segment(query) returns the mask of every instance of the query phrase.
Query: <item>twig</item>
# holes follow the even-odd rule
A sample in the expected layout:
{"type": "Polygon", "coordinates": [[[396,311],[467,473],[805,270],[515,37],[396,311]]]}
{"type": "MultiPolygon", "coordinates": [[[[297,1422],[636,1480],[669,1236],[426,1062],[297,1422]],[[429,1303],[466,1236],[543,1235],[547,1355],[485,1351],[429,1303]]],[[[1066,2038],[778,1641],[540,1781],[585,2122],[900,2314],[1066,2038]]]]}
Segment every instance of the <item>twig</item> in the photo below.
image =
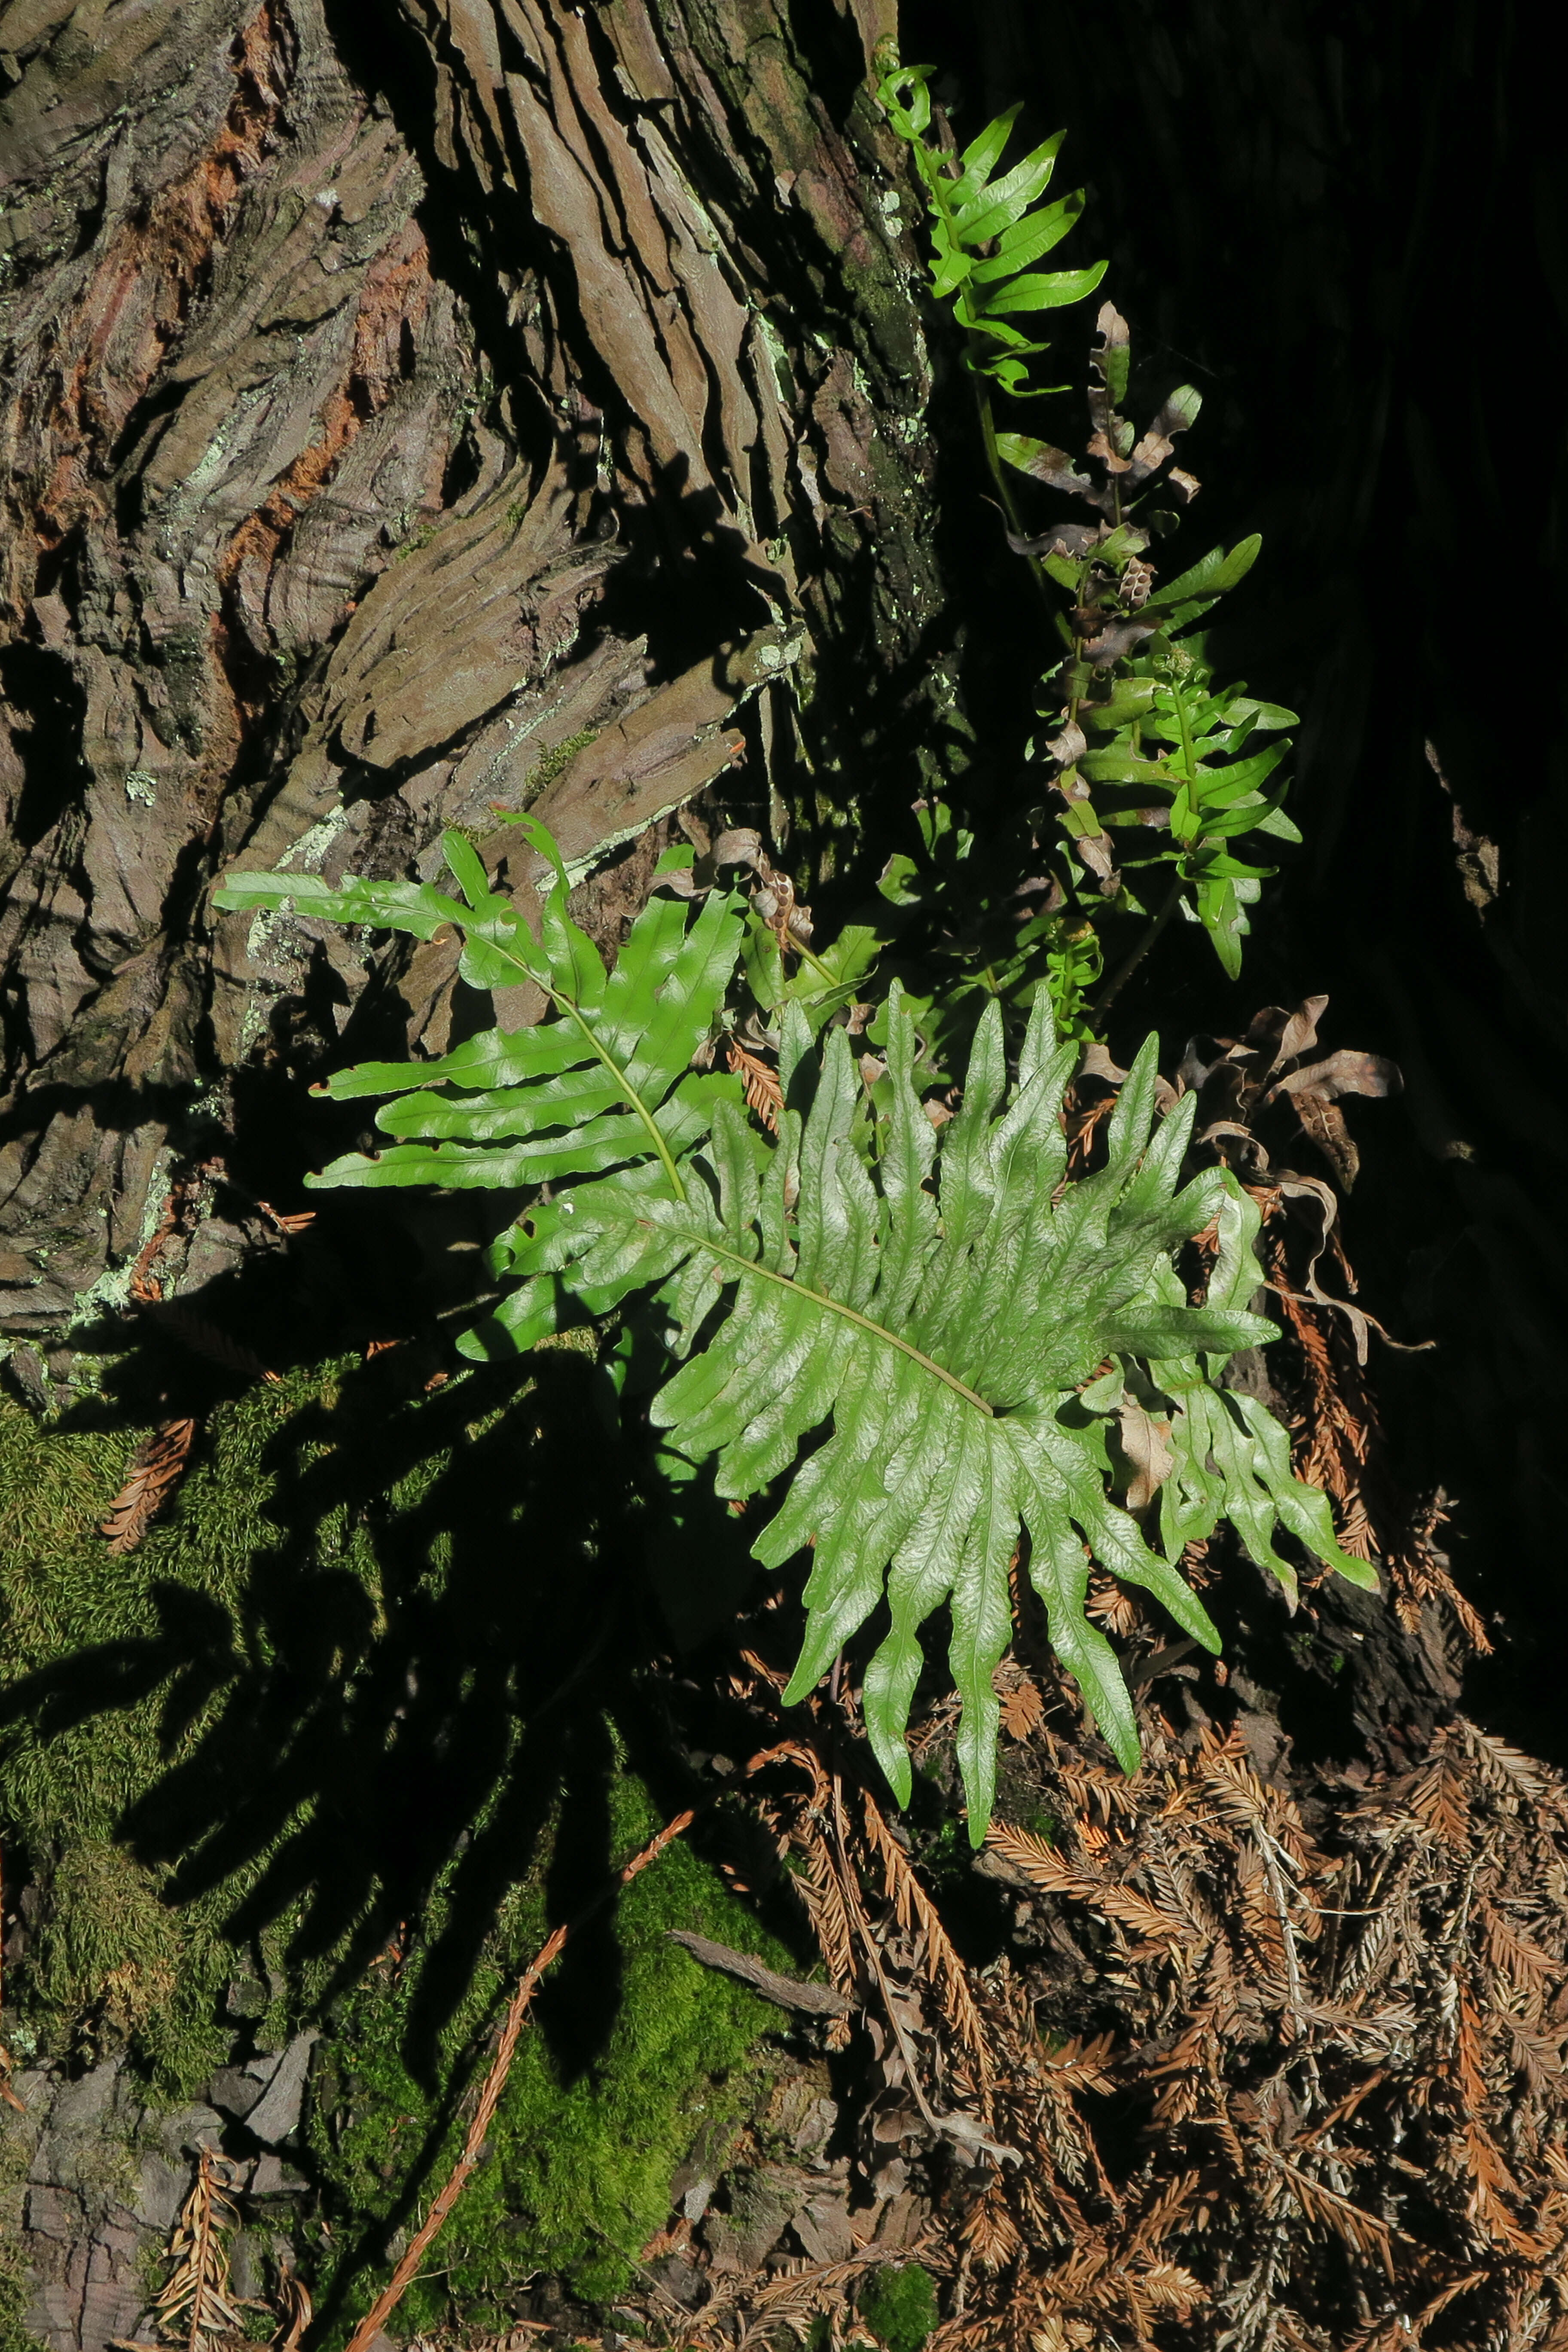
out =
{"type": "Polygon", "coordinates": [[[680,1946],[703,1966],[732,1976],[777,2006],[818,2015],[846,2017],[851,2014],[855,2004],[830,1986],[788,1979],[751,1955],[743,1954],[689,1930],[667,1929],[667,1939],[680,1946]]]}
{"type": "MultiPolygon", "coordinates": [[[[569,1939],[574,1925],[580,1925],[605,1897],[601,1895],[573,1921],[558,1926],[521,1979],[510,2002],[500,2038],[458,2158],[421,2226],[398,2262],[392,2277],[350,2339],[346,2352],[366,2352],[416,2275],[425,2253],[448,2217],[479,2158],[506,2084],[524,2020],[539,1984],[569,1939]]],[[[674,1817],[619,1873],[614,1885],[626,1885],[691,1824],[695,1811],[688,1810],[674,1817]]]]}

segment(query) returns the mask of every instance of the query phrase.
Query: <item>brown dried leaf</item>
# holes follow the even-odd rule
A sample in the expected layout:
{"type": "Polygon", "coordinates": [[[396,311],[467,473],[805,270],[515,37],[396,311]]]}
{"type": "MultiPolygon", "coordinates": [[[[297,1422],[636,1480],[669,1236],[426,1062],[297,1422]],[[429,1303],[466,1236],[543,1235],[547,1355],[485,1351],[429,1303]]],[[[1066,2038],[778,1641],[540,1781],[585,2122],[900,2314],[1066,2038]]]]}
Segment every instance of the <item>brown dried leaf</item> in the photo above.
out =
{"type": "Polygon", "coordinates": [[[1125,1396],[1117,1412],[1119,1449],[1131,1469],[1123,1497],[1127,1510],[1136,1513],[1152,1503],[1174,1467],[1174,1457],[1170,1447],[1171,1422],[1152,1416],[1131,1396],[1125,1396]]]}
{"type": "Polygon", "coordinates": [[[114,1555],[124,1555],[137,1547],[187,1465],[197,1426],[193,1417],[165,1422],[136,1448],[125,1482],[100,1528],[114,1555]]]}
{"type": "Polygon", "coordinates": [[[746,1103],[770,1133],[776,1133],[783,1103],[782,1085],[773,1067],[731,1037],[727,1046],[730,1069],[742,1076],[746,1103]]]}
{"type": "Polygon", "coordinates": [[[1349,1094],[1382,1099],[1403,1092],[1404,1080],[1398,1066],[1388,1056],[1349,1049],[1340,1049],[1321,1060],[1289,1073],[1271,1085],[1262,1099],[1266,1106],[1283,1094],[1297,1095],[1308,1092],[1330,1101],[1349,1094]]]}

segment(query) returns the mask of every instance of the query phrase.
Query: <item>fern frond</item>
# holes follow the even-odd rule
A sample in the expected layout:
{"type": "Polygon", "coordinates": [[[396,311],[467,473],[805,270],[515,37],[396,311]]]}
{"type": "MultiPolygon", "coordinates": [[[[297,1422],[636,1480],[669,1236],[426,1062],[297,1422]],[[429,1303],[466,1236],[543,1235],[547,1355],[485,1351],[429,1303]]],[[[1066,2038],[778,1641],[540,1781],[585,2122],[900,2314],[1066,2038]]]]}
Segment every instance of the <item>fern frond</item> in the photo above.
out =
{"type": "Polygon", "coordinates": [[[722,1105],[684,1201],[605,1186],[580,1195],[574,1278],[593,1289],[658,1286],[682,1367],[653,1401],[652,1419],[689,1459],[714,1458],[718,1494],[742,1500],[794,1474],[752,1553],[772,1568],[810,1549],[805,1639],[784,1700],[799,1700],[885,1598],[890,1626],[866,1671],[864,1714],[874,1750],[901,1801],[911,1785],[904,1732],[922,1658],[919,1628],[943,1603],[952,1617],[952,1667],[963,1706],[958,1748],[976,1843],[992,1811],[997,1711],[991,1677],[1012,1631],[1007,1571],[1023,1541],[1056,1647],[1126,1769],[1139,1761],[1134,1710],[1110,1643],[1085,1613],[1090,1558],[1160,1599],[1185,1631],[1212,1649],[1218,1639],[1200,1601],[1108,1495],[1103,1443],[1080,1398],[1108,1358],[1143,1366],[1217,1359],[1273,1337],[1273,1327],[1232,1301],[1194,1309],[1172,1287],[1171,1252],[1232,1207],[1232,1254],[1242,1245],[1231,1179],[1213,1170],[1177,1188],[1192,1114],[1179,1108],[1153,1135],[1155,1041],[1140,1055],[1109,1124],[1106,1165],[1068,1186],[1059,1108],[1077,1048],[1051,1049],[1047,1009],[1037,1009],[1009,1091],[995,1007],[977,1033],[958,1117],[933,1131],[913,1085],[915,1036],[894,990],[887,1020],[891,1103],[868,1166],[856,1145],[863,1097],[844,1033],[833,1031],[813,1081],[805,1018],[791,1009],[780,1059],[786,1104],[775,1149],[760,1150],[737,1109],[722,1105]],[[824,1425],[829,1434],[800,1463],[802,1444],[824,1425]]]}
{"type": "Polygon", "coordinates": [[[1016,104],[989,123],[958,158],[926,140],[933,114],[928,85],[931,68],[900,68],[884,79],[878,95],[892,127],[911,151],[926,200],[931,236],[931,290],[952,302],[956,319],[969,334],[968,364],[1014,396],[1030,396],[1050,388],[1028,383],[1028,362],[1048,348],[1008,322],[1016,316],[1060,308],[1084,299],[1098,286],[1107,265],[1103,261],[1079,270],[1042,273],[1032,267],[1068,235],[1084,207],[1081,190],[1036,210],[1052,177],[1063,133],[1058,133],[994,177],[1020,109],[1016,104]]]}
{"type": "Polygon", "coordinates": [[[1192,426],[1203,404],[1191,385],[1170,393],[1142,435],[1119,410],[1130,379],[1130,339],[1127,322],[1109,301],[1101,307],[1089,403],[1092,430],[1085,453],[1099,470],[1084,473],[1068,452],[1024,434],[995,435],[994,453],[1003,465],[1086,503],[1102,518],[1097,525],[1064,524],[1022,544],[1073,598],[1073,650],[1046,681],[1058,729],[1043,747],[1056,767],[1057,819],[1069,855],[1102,886],[1120,887],[1120,870],[1172,865],[1184,913],[1207,931],[1227,975],[1238,976],[1249,908],[1273,868],[1238,856],[1236,838],[1255,832],[1298,843],[1300,833],[1283,812],[1284,786],[1268,784],[1290,748],[1288,740],[1263,747],[1258,739],[1296,724],[1295,714],[1250,698],[1241,684],[1215,691],[1199,642],[1178,643],[1253,567],[1262,542],[1253,534],[1229,550],[1215,547],[1162,589],[1148,556],[1152,534],[1171,530],[1200,485],[1171,463],[1176,436],[1192,426]],[[1111,833],[1138,828],[1153,844],[1136,856],[1111,845],[1111,833]]]}
{"type": "MultiPolygon", "coordinates": [[[[896,986],[886,1007],[887,1075],[872,1108],[844,1029],[832,1028],[819,1058],[807,1008],[787,999],[779,1040],[775,1137],[747,1122],[738,1077],[689,1070],[737,963],[742,920],[739,900],[712,895],[689,929],[686,904],[655,898],[639,917],[611,974],[568,915],[560,862],[536,938],[457,838],[447,851],[467,906],[410,885],[315,887],[310,911],[406,929],[456,921],[479,985],[523,968],[552,997],[558,1017],[536,1029],[479,1037],[437,1063],[364,1066],[331,1081],[334,1097],[393,1094],[378,1122],[403,1140],[377,1158],[338,1160],[318,1182],[552,1186],[492,1252],[493,1269],[519,1279],[490,1328],[460,1343],[469,1355],[529,1346],[555,1327],[563,1293],[597,1316],[637,1291],[655,1293],[679,1369],[651,1403],[671,1464],[713,1461],[718,1495],[737,1501],[782,1486],[752,1555],[773,1569],[809,1550],[805,1641],[784,1699],[797,1701],[879,1607],[889,1622],[865,1673],[864,1716],[873,1748],[900,1801],[911,1789],[905,1730],[923,1658],[920,1629],[945,1605],[962,1713],[957,1744],[976,1844],[991,1816],[999,1709],[992,1677],[1011,1634],[1010,1568],[1018,1559],[1047,1605],[1052,1643],[1126,1770],[1140,1759],[1135,1714],[1111,1644],[1086,1611],[1091,1563],[1152,1592],[1194,1639],[1217,1649],[1218,1635],[1172,1561],[1226,1516],[1255,1559],[1294,1587],[1272,1538],[1277,1524],[1354,1581],[1372,1573],[1337,1548],[1326,1498],[1292,1477],[1288,1434],[1257,1402],[1215,1385],[1231,1353],[1276,1335],[1249,1309],[1258,1212],[1223,1169],[1180,1182],[1195,1097],[1155,1125],[1156,1039],[1144,1045],[1105,1124],[1105,1164],[1070,1181],[1061,1110],[1079,1047],[1054,1045],[1049,993],[1042,991],[1010,1086],[996,1003],[980,1021],[956,1116],[934,1129],[916,1088],[916,1027],[896,986]],[[1160,1554],[1115,1500],[1109,1425],[1131,1402],[1169,1417],[1160,1554]],[[1220,1244],[1205,1306],[1190,1305],[1172,1259],[1180,1244],[1213,1225],[1220,1244]]],[[[301,877],[278,875],[231,881],[226,904],[300,902],[301,877]]]]}
{"type": "MultiPolygon", "coordinates": [[[[347,879],[335,890],[315,877],[281,873],[231,876],[216,898],[221,908],[271,908],[431,937],[447,923],[463,932],[462,976],[479,988],[534,981],[551,1000],[556,1018],[515,1031],[489,1030],[430,1063],[368,1063],[334,1075],[322,1090],[335,1099],[390,1095],[375,1123],[397,1141],[374,1156],[344,1155],[308,1181],[317,1186],[409,1186],[507,1189],[619,1174],[621,1181],[684,1198],[682,1162],[708,1130],[716,1103],[741,1099],[733,1076],[694,1072],[691,1058],[713,1024],[741,953],[744,906],[737,894],[711,892],[689,929],[689,901],[657,894],[641,911],[611,972],[567,910],[569,879],[549,833],[524,817],[531,837],[556,868],[535,935],[521,913],[489,888],[480,860],[463,835],[447,834],[444,847],[462,903],[430,886],[347,879]]],[[[498,1319],[510,1345],[522,1349],[554,1327],[560,1297],[554,1275],[569,1259],[574,1194],[567,1192],[541,1212],[536,1230],[502,1249],[503,1270],[532,1278],[510,1296],[498,1319]]],[[[595,1298],[592,1312],[614,1305],[617,1292],[595,1298]]]]}

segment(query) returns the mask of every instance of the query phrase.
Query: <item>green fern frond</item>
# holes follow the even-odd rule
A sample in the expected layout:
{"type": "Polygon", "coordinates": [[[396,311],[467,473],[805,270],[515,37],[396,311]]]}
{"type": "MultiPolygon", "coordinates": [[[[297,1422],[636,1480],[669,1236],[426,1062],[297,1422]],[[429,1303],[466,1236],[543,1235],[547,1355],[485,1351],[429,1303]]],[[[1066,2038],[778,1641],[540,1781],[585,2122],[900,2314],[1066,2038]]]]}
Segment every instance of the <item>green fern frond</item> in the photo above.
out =
{"type": "MultiPolygon", "coordinates": [[[[1058,526],[1025,543],[1072,600],[1072,652],[1047,676],[1047,710],[1057,725],[1043,751],[1058,767],[1051,783],[1074,884],[1098,912],[1107,888],[1131,908],[1125,875],[1170,866],[1183,914],[1206,929],[1226,974],[1238,977],[1248,908],[1275,868],[1238,856],[1237,838],[1255,832],[1295,843],[1301,835],[1283,811],[1284,783],[1264,789],[1289,751],[1289,740],[1256,749],[1252,739],[1296,724],[1295,715],[1249,698],[1240,684],[1216,691],[1198,638],[1179,642],[1252,568],[1262,544],[1257,535],[1210,551],[1163,587],[1146,554],[1200,486],[1171,463],[1176,437],[1194,423],[1202,400],[1191,385],[1171,392],[1142,435],[1118,409],[1130,380],[1128,322],[1107,302],[1099,314],[1100,348],[1093,353],[1088,473],[1066,452],[1026,435],[995,435],[994,454],[1004,466],[1089,505],[1101,520],[1058,526]],[[1145,845],[1134,856],[1110,837],[1125,828],[1142,834],[1145,845]]],[[[1078,1007],[1060,956],[1056,978],[1068,1016],[1078,1007]]]]}
{"type": "Polygon", "coordinates": [[[460,1343],[470,1356],[526,1348],[555,1328],[564,1295],[598,1316],[638,1291],[654,1293],[679,1369],[651,1405],[671,1459],[714,1462],[718,1495],[736,1501],[782,1490],[752,1553],[773,1569],[809,1550],[805,1640],[785,1698],[798,1700],[884,1602],[889,1624],[865,1674],[864,1715],[873,1748],[901,1801],[911,1787],[904,1730],[923,1658],[920,1628],[947,1606],[972,1837],[983,1838],[993,1803],[997,1709],[990,1678],[1011,1634],[1009,1570],[1018,1557],[1046,1604],[1052,1643],[1126,1769],[1139,1761],[1134,1710],[1110,1644],[1085,1611],[1091,1561],[1152,1593],[1195,1640],[1218,1648],[1212,1622],[1172,1562],[1227,1517],[1253,1557],[1294,1589],[1276,1525],[1355,1581],[1371,1572],[1338,1550],[1326,1500],[1292,1477],[1288,1434],[1258,1402],[1215,1385],[1231,1353],[1276,1335],[1247,1305],[1256,1282],[1257,1208],[1221,1169],[1180,1183],[1194,1098],[1155,1125],[1156,1040],[1139,1054],[1107,1126],[1104,1166],[1068,1181],[1061,1108],[1079,1047],[1055,1045],[1049,995],[1041,992],[1010,1087],[995,1002],[976,1032],[957,1116],[933,1129],[916,1087],[916,1027],[896,986],[886,1007],[887,1074],[874,1111],[841,1027],[816,1056],[812,1014],[793,996],[784,1005],[778,1063],[785,1106],[772,1142],[745,1118],[738,1081],[690,1070],[736,967],[744,920],[738,898],[712,894],[700,911],[656,896],[637,920],[611,974],[567,912],[563,869],[543,902],[539,936],[488,885],[471,846],[449,836],[447,853],[467,904],[424,886],[236,876],[222,905],[279,907],[430,935],[444,921],[464,930],[464,971],[481,986],[526,972],[551,996],[558,1017],[530,1030],[489,1033],[429,1065],[365,1065],[332,1078],[332,1096],[391,1095],[377,1122],[400,1140],[381,1155],[336,1160],[317,1183],[551,1187],[491,1253],[494,1270],[517,1283],[489,1328],[460,1343]],[[1107,1417],[1146,1399],[1169,1416],[1172,1470],[1161,1497],[1163,1556],[1115,1500],[1107,1417]],[[1212,1224],[1220,1247],[1205,1305],[1189,1305],[1173,1253],[1212,1224]]]}
{"type": "Polygon", "coordinates": [[[1301,835],[1284,810],[1285,784],[1267,786],[1291,750],[1289,740],[1260,747],[1260,738],[1297,723],[1295,713],[1252,699],[1240,683],[1216,691],[1207,665],[1162,635],[1156,648],[1123,663],[1107,698],[1080,702],[1078,721],[1090,747],[1076,761],[1076,776],[1086,789],[1072,805],[1073,820],[1089,831],[1163,825],[1169,839],[1153,858],[1125,857],[1124,865],[1169,864],[1186,888],[1184,910],[1207,931],[1227,975],[1239,976],[1247,911],[1273,866],[1245,862],[1233,847],[1238,836],[1253,832],[1296,843],[1301,835]]]}
{"type": "MultiPolygon", "coordinates": [[[[546,828],[522,819],[556,875],[542,901],[538,938],[510,902],[491,891],[475,850],[459,834],[445,835],[447,860],[465,897],[462,904],[431,886],[346,879],[335,888],[314,877],[280,873],[231,876],[216,896],[222,908],[294,908],[299,914],[431,936],[448,923],[463,933],[462,977],[481,989],[536,982],[557,1016],[534,1027],[482,1033],[437,1061],[363,1065],[334,1075],[322,1090],[335,1099],[392,1095],[375,1123],[398,1141],[374,1156],[345,1155],[309,1180],[311,1184],[504,1189],[618,1175],[622,1183],[686,1196],[685,1160],[708,1131],[717,1103],[741,1100],[740,1083],[727,1074],[694,1072],[691,1059],[714,1024],[741,953],[745,909],[738,894],[710,892],[690,926],[686,900],[656,894],[638,916],[611,972],[567,910],[569,880],[546,828]]],[[[570,1257],[571,1192],[540,1213],[562,1242],[505,1252],[505,1270],[534,1276],[507,1300],[498,1318],[510,1346],[526,1347],[555,1327],[561,1292],[553,1275],[570,1257]]],[[[595,1300],[592,1312],[613,1306],[617,1294],[595,1300]]]]}
{"type": "Polygon", "coordinates": [[[932,120],[929,67],[898,68],[881,83],[878,96],[895,131],[910,148],[925,194],[931,232],[931,289],[938,297],[952,299],[956,318],[969,335],[969,364],[1014,396],[1031,396],[1053,388],[1029,384],[1029,361],[1049,348],[1010,323],[1016,317],[1063,307],[1085,299],[1099,285],[1107,265],[1103,261],[1079,270],[1042,273],[1032,267],[1067,236],[1084,208],[1081,190],[1037,210],[1052,176],[1063,133],[1045,142],[999,176],[994,176],[1020,109],[1016,105],[992,121],[959,156],[952,157],[926,139],[932,120]]]}
{"type": "MultiPolygon", "coordinates": [[[[704,1160],[710,1181],[679,1201],[601,1188],[580,1201],[574,1280],[619,1291],[657,1286],[683,1366],[653,1402],[653,1420],[689,1459],[714,1457],[717,1492],[742,1500],[788,1476],[782,1505],[752,1549],[772,1568],[810,1549],[806,1637],[785,1701],[800,1698],[885,1598],[891,1622],[865,1675],[864,1710],[870,1741],[900,1801],[911,1786],[904,1728],[922,1659],[919,1628],[943,1603],[952,1612],[952,1668],[963,1708],[958,1747],[974,1841],[983,1838],[994,1798],[996,1709],[990,1676],[1010,1637],[1009,1567],[1026,1538],[1029,1573],[1047,1607],[1053,1643],[1126,1769],[1139,1760],[1134,1711],[1110,1643],[1085,1613],[1090,1558],[1160,1599],[1184,1630],[1213,1649],[1218,1639],[1201,1602],[1108,1494],[1102,1451],[1078,1399],[1110,1358],[1130,1367],[1196,1365],[1274,1337],[1273,1326],[1234,1303],[1194,1308],[1173,1288],[1172,1251],[1235,1205],[1232,1180],[1214,1170],[1177,1189],[1192,1112],[1179,1108],[1153,1135],[1155,1041],[1139,1055],[1109,1127],[1106,1166],[1066,1188],[1061,1101],[1078,1048],[1051,1049],[1048,1012],[1038,1008],[1009,1092],[996,1007],[980,1025],[957,1118],[933,1131],[913,1085],[914,1034],[894,990],[888,1023],[891,1111],[869,1169],[855,1145],[863,1094],[844,1033],[832,1032],[813,1086],[805,1019],[787,1015],[782,1066],[789,1102],[775,1149],[762,1153],[739,1112],[721,1107],[704,1160]],[[803,1463],[801,1445],[825,1424],[830,1433],[803,1463]]],[[[1329,1536],[1291,1503],[1293,1532],[1342,1567],[1329,1536]]],[[[1196,1371],[1206,1405],[1227,1409],[1196,1371]]]]}

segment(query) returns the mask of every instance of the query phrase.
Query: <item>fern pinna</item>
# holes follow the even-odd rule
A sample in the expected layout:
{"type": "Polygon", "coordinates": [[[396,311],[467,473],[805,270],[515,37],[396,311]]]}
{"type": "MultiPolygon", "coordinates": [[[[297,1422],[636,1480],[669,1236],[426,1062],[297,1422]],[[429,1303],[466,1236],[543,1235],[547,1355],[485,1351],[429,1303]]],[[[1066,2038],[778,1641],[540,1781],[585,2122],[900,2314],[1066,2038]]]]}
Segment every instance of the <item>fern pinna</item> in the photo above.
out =
{"type": "Polygon", "coordinates": [[[1371,1571],[1338,1549],[1325,1498],[1291,1476],[1287,1433],[1256,1402],[1216,1386],[1230,1354],[1275,1335],[1245,1304],[1256,1282],[1256,1208],[1222,1169],[1181,1181],[1194,1098],[1156,1122],[1156,1041],[1140,1053],[1108,1125],[1104,1165],[1069,1181],[1060,1111],[1079,1048],[1057,1045],[1042,993],[1009,1081],[999,1007],[993,1003],[976,1032],[956,1117],[933,1129],[917,1088],[915,1029],[896,986],[889,998],[886,1110],[872,1104],[839,1027],[818,1053],[802,1007],[786,1007],[778,1041],[784,1108],[773,1135],[747,1115],[738,1077],[689,1067],[717,1018],[741,949],[740,901],[714,892],[692,921],[685,901],[656,897],[637,921],[611,974],[566,912],[567,877],[558,860],[537,939],[456,835],[447,847],[467,906],[425,885],[323,884],[287,874],[233,877],[218,900],[430,934],[447,921],[465,932],[465,971],[482,987],[527,971],[547,991],[557,1016],[532,1030],[489,1033],[435,1063],[365,1066],[331,1080],[334,1097],[397,1092],[377,1120],[398,1141],[378,1157],[338,1160],[317,1183],[551,1186],[497,1246],[493,1265],[517,1284],[490,1327],[462,1343],[472,1356],[531,1345],[554,1327],[567,1299],[597,1317],[640,1291],[662,1308],[674,1370],[651,1406],[671,1452],[713,1466],[719,1494],[741,1501],[776,1488],[778,1507],[752,1548],[766,1567],[810,1551],[805,1642],[786,1697],[799,1699],[885,1601],[888,1627],[865,1672],[864,1717],[876,1754],[900,1800],[911,1785],[904,1733],[921,1662],[921,1626],[947,1605],[971,1837],[983,1839],[993,1804],[997,1708],[991,1676],[1010,1636],[1009,1572],[1016,1557],[1047,1605],[1052,1642],[1125,1769],[1139,1760],[1134,1712],[1111,1645],[1085,1613],[1090,1560],[1155,1594],[1191,1636],[1217,1649],[1213,1623],[1172,1562],[1226,1517],[1254,1559],[1291,1580],[1271,1538],[1278,1520],[1327,1564],[1364,1583],[1371,1571]],[[1135,1406],[1169,1421],[1172,1468],[1160,1497],[1163,1557],[1117,1502],[1112,1424],[1135,1406]],[[1205,1306],[1189,1305],[1173,1253],[1212,1228],[1218,1255],[1205,1306]]]}

